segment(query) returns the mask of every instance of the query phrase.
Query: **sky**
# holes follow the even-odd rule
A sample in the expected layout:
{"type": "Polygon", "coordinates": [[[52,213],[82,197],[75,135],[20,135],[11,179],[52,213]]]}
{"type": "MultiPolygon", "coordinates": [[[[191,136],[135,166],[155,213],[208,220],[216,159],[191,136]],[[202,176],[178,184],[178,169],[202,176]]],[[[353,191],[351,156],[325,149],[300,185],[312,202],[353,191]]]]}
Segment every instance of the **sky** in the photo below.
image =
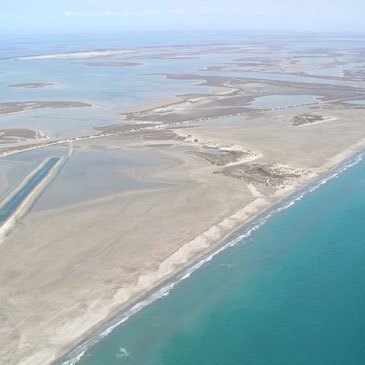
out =
{"type": "Polygon", "coordinates": [[[183,0],[30,0],[0,0],[1,4],[0,19],[0,32],[5,33],[24,34],[48,32],[53,33],[95,32],[164,31],[218,31],[315,32],[340,32],[365,33],[365,23],[363,19],[365,12],[365,0],[183,0]]]}

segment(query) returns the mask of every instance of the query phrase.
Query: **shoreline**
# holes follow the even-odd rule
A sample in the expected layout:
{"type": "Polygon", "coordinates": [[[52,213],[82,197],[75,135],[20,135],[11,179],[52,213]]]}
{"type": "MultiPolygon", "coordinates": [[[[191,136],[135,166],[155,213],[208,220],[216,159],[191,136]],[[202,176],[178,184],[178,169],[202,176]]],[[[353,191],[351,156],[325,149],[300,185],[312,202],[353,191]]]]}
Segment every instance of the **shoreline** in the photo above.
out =
{"type": "MultiPolygon", "coordinates": [[[[257,250],[258,236],[274,227],[265,238],[272,242],[275,256],[279,250],[270,233],[280,234],[279,220],[291,233],[291,222],[308,233],[328,206],[336,207],[336,201],[326,205],[326,196],[336,190],[342,197],[347,181],[356,203],[355,190],[365,163],[365,107],[359,104],[365,93],[365,73],[361,71],[362,55],[357,39],[321,35],[311,43],[306,36],[259,37],[257,42],[221,34],[222,44],[209,41],[218,35],[211,35],[201,43],[181,43],[178,37],[169,35],[158,40],[109,38],[110,48],[105,48],[102,39],[85,40],[82,36],[69,50],[65,49],[63,40],[55,44],[36,40],[4,49],[4,69],[10,68],[3,89],[12,93],[2,104],[3,119],[16,118],[19,128],[4,129],[0,158],[4,172],[2,179],[3,195],[2,224],[12,217],[25,200],[30,199],[19,219],[15,219],[9,233],[0,238],[1,257],[0,358],[10,365],[78,365],[91,362],[120,362],[118,345],[133,323],[179,296],[191,299],[190,286],[195,287],[197,279],[242,249],[242,258],[250,264],[246,254],[257,250]],[[23,67],[32,70],[43,63],[48,65],[49,76],[20,84],[23,67]],[[27,184],[27,175],[49,156],[65,158],[48,180],[47,174],[56,161],[51,162],[27,184]],[[304,207],[310,212],[317,200],[325,202],[323,209],[303,220],[293,216],[304,207]],[[77,106],[61,109],[61,103],[70,102],[89,104],[84,110],[77,106]],[[342,175],[337,183],[335,177],[360,158],[362,162],[342,175]],[[40,90],[38,85],[47,84],[47,79],[58,83],[49,90],[40,90]],[[116,348],[100,360],[96,359],[115,341],[116,348]],[[19,85],[38,86],[32,91],[20,90],[19,85]],[[46,128],[50,135],[46,139],[36,128],[46,128]],[[46,110],[50,103],[59,103],[60,109],[46,110]],[[67,148],[76,152],[69,162],[66,156],[67,148]],[[140,65],[138,69],[113,67],[140,65]],[[52,67],[60,71],[56,81],[52,67]],[[303,198],[302,202],[290,210],[286,210],[303,198]],[[331,179],[329,186],[317,189],[331,179]],[[25,186],[15,194],[19,183],[25,186]],[[154,303],[170,294],[171,298],[154,303]],[[28,121],[21,121],[27,111],[28,121]],[[192,275],[192,281],[181,282],[192,275]],[[29,43],[36,48],[30,53],[29,43]],[[129,318],[144,308],[135,318],[129,318]]],[[[132,336],[136,347],[124,344],[129,352],[148,362],[138,337],[132,336]]],[[[285,245],[285,235],[281,251],[291,248],[298,257],[296,237],[285,245]]],[[[227,272],[223,282],[237,277],[227,272]]],[[[247,273],[243,266],[241,286],[247,273]]],[[[265,258],[269,258],[267,248],[262,247],[265,258]]]]}
{"type": "Polygon", "coordinates": [[[90,327],[73,346],[64,346],[60,355],[47,363],[54,365],[74,365],[83,357],[87,350],[111,333],[112,331],[148,305],[169,294],[175,285],[189,277],[193,273],[227,248],[236,244],[241,240],[250,236],[252,232],[259,228],[269,219],[281,211],[287,209],[308,194],[316,190],[362,160],[364,155],[365,139],[362,139],[351,147],[329,159],[317,173],[306,180],[297,185],[282,189],[272,202],[258,196],[240,210],[216,225],[211,227],[193,240],[185,244],[162,262],[157,270],[149,273],[140,275],[134,288],[139,288],[135,294],[129,290],[129,298],[125,297],[127,288],[121,289],[120,296],[125,298],[124,303],[120,305],[118,309],[111,310],[109,314],[102,320],[90,327]],[[216,238],[217,228],[225,223],[228,230],[221,236],[216,238]],[[201,244],[199,253],[194,255],[194,246],[191,242],[197,242],[201,244]],[[228,225],[231,219],[241,221],[234,225],[228,225]],[[162,275],[154,282],[150,277],[157,274],[162,275]],[[185,260],[182,262],[174,262],[173,258],[179,258],[185,260]],[[170,268],[170,272],[160,272],[161,267],[166,269],[170,268]],[[180,255],[185,253],[194,257],[180,255]]]}
{"type": "MultiPolygon", "coordinates": [[[[139,303],[141,299],[168,280],[174,277],[185,268],[190,267],[195,261],[207,256],[218,247],[224,245],[224,241],[235,232],[277,204],[309,184],[327,175],[341,163],[365,146],[365,138],[354,143],[335,155],[330,156],[319,166],[314,169],[315,173],[301,180],[294,186],[289,186],[276,192],[265,206],[260,207],[254,213],[246,211],[248,215],[235,218],[224,234],[217,234],[217,228],[222,222],[205,229],[211,234],[210,241],[206,247],[200,247],[200,252],[194,252],[194,246],[191,247],[193,252],[187,252],[194,257],[183,257],[183,263],[173,263],[171,270],[153,282],[155,272],[139,273],[140,277],[133,283],[137,285],[147,285],[138,291],[131,293],[130,288],[135,286],[129,285],[121,290],[120,297],[116,298],[111,297],[103,303],[93,303],[87,307],[85,315],[66,322],[60,329],[55,337],[52,345],[25,358],[19,365],[32,363],[47,364],[59,364],[58,359],[62,358],[75,348],[75,344],[82,344],[86,339],[94,336],[105,323],[109,323],[110,319],[124,313],[135,303],[139,303]]],[[[45,144],[32,146],[22,150],[9,151],[3,152],[1,157],[34,149],[47,147],[53,145],[60,145],[76,141],[81,141],[107,137],[117,135],[126,135],[134,132],[151,130],[169,129],[173,126],[189,124],[190,122],[179,122],[134,130],[80,137],[51,141],[45,144]]],[[[182,249],[191,242],[189,241],[178,248],[171,256],[182,249]]],[[[228,217],[228,221],[239,212],[235,211],[228,217]]],[[[245,214],[246,203],[239,211],[243,210],[245,214]]],[[[256,200],[257,196],[253,196],[252,200],[256,200]]]]}

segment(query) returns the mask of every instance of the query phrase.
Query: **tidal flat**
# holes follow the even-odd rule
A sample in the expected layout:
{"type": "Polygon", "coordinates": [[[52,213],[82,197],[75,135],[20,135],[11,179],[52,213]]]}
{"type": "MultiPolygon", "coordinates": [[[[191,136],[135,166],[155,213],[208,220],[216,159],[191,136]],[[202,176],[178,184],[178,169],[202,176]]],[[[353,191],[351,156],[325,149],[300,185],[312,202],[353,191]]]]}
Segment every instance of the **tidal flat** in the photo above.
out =
{"type": "Polygon", "coordinates": [[[5,135],[14,129],[32,131],[31,136],[46,136],[41,139],[26,139],[22,133],[2,144],[0,166],[3,170],[2,199],[6,198],[14,185],[42,158],[63,155],[67,160],[29,210],[15,225],[0,245],[0,358],[8,365],[53,364],[65,356],[70,360],[81,359],[85,343],[106,323],[137,303],[155,288],[220,248],[228,237],[287,197],[333,171],[345,160],[365,148],[365,108],[350,101],[362,100],[365,93],[365,80],[357,67],[364,59],[360,40],[322,39],[309,45],[307,39],[232,39],[219,37],[220,41],[190,39],[182,44],[180,39],[161,40],[152,47],[149,41],[112,38],[101,43],[92,39],[87,42],[75,39],[72,43],[51,43],[40,48],[35,40],[24,41],[23,48],[2,50],[0,94],[2,106],[26,109],[21,113],[0,115],[0,128],[5,135]],[[54,88],[6,88],[8,84],[44,83],[56,84],[54,88]],[[335,77],[311,72],[346,65],[346,72],[335,77]],[[39,109],[39,100],[49,105],[64,106],[56,109],[39,109]],[[65,108],[67,101],[89,105],[81,108],[65,108]],[[304,127],[293,126],[293,121],[306,119],[304,127]],[[306,123],[313,116],[323,123],[306,123]],[[120,65],[140,63],[130,68],[120,65]],[[98,67],[90,67],[89,63],[100,63],[98,67]]]}

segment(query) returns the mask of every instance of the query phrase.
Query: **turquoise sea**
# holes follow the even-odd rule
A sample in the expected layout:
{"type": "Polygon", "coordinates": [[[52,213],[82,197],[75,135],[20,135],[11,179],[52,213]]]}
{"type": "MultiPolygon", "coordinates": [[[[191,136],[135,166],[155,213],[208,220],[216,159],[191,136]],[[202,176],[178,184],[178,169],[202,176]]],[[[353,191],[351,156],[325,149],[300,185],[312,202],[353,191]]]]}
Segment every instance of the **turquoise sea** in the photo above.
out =
{"type": "Polygon", "coordinates": [[[114,321],[64,359],[64,364],[93,365],[131,364],[136,365],[238,365],[363,365],[365,361],[365,223],[365,162],[358,154],[334,173],[272,209],[249,227],[244,227],[237,238],[230,241],[226,249],[202,262],[150,296],[114,321]]]}
{"type": "MultiPolygon", "coordinates": [[[[225,248],[197,264],[109,323],[59,363],[65,365],[219,365],[365,365],[365,319],[363,314],[365,305],[365,189],[365,163],[357,156],[345,165],[342,174],[335,174],[282,203],[228,240],[225,248]]],[[[206,70],[207,66],[227,65],[241,57],[248,58],[267,57],[267,53],[235,53],[201,53],[198,57],[175,59],[135,58],[143,65],[123,68],[90,67],[82,63],[88,59],[12,59],[20,56],[85,50],[145,47],[142,53],[147,56],[157,52],[156,46],[174,46],[173,51],[179,54],[177,45],[218,44],[276,44],[279,52],[273,56],[290,51],[297,61],[308,62],[307,47],[345,49],[357,48],[363,45],[363,39],[318,38],[313,46],[313,36],[290,39],[276,35],[266,38],[228,34],[199,36],[195,34],[149,35],[78,37],[31,39],[5,39],[0,50],[0,98],[2,102],[42,100],[75,100],[95,104],[99,108],[54,110],[44,109],[0,116],[0,128],[29,128],[42,130],[52,138],[95,133],[94,127],[112,124],[119,120],[121,111],[127,107],[146,104],[168,98],[176,94],[205,93],[211,89],[192,80],[171,80],[157,75],[168,73],[195,73],[203,75],[244,77],[248,78],[341,85],[350,82],[339,79],[319,79],[307,75],[285,74],[277,72],[259,72],[206,70]],[[25,82],[52,82],[56,87],[35,89],[9,88],[11,84],[25,82]],[[284,47],[294,41],[295,46],[284,47]]],[[[55,182],[47,188],[47,197],[42,196],[34,209],[48,209],[103,196],[126,189],[147,187],[120,172],[131,163],[149,165],[160,163],[132,153],[104,151],[99,153],[76,151],[55,182]],[[86,189],[80,182],[86,175],[91,183],[86,189]],[[114,178],[106,182],[100,180],[106,172],[114,178]],[[66,191],[69,200],[62,198],[66,191]]],[[[53,148],[9,157],[3,160],[8,181],[3,191],[3,195],[43,159],[56,153],[53,148]]],[[[271,108],[316,101],[312,95],[270,95],[254,101],[260,103],[260,108],[271,108]]],[[[6,217],[27,191],[22,190],[0,215],[6,217]]],[[[345,65],[325,72],[324,76],[341,76],[345,65]]],[[[134,60],[113,56],[102,60],[117,61],[134,60]]],[[[310,61],[319,62],[317,56],[310,61]]]]}

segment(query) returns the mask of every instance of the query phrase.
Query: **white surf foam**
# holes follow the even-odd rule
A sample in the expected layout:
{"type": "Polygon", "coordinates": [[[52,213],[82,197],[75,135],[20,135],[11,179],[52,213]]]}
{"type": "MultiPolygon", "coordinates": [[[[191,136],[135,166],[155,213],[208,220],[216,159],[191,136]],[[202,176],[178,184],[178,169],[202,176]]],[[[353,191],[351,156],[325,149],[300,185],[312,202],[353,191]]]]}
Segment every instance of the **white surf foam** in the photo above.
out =
{"type": "Polygon", "coordinates": [[[122,347],[120,347],[116,355],[117,358],[126,358],[130,356],[126,348],[122,347]]]}
{"type": "Polygon", "coordinates": [[[248,244],[247,239],[258,229],[262,226],[270,219],[277,214],[289,208],[301,200],[308,194],[318,190],[321,186],[326,184],[363,160],[364,153],[360,153],[344,163],[333,173],[312,184],[307,188],[291,197],[290,199],[280,203],[280,205],[272,209],[261,218],[256,221],[254,225],[250,226],[240,235],[221,247],[211,254],[195,264],[186,270],[175,279],[175,281],[169,283],[151,294],[144,300],[136,304],[107,325],[105,328],[73,350],[68,356],[60,365],[75,365],[85,354],[91,347],[107,336],[117,327],[128,320],[132,316],[140,311],[147,306],[162,298],[167,296],[174,288],[180,282],[190,277],[193,273],[212,260],[216,256],[228,248],[239,244],[248,244]]]}

